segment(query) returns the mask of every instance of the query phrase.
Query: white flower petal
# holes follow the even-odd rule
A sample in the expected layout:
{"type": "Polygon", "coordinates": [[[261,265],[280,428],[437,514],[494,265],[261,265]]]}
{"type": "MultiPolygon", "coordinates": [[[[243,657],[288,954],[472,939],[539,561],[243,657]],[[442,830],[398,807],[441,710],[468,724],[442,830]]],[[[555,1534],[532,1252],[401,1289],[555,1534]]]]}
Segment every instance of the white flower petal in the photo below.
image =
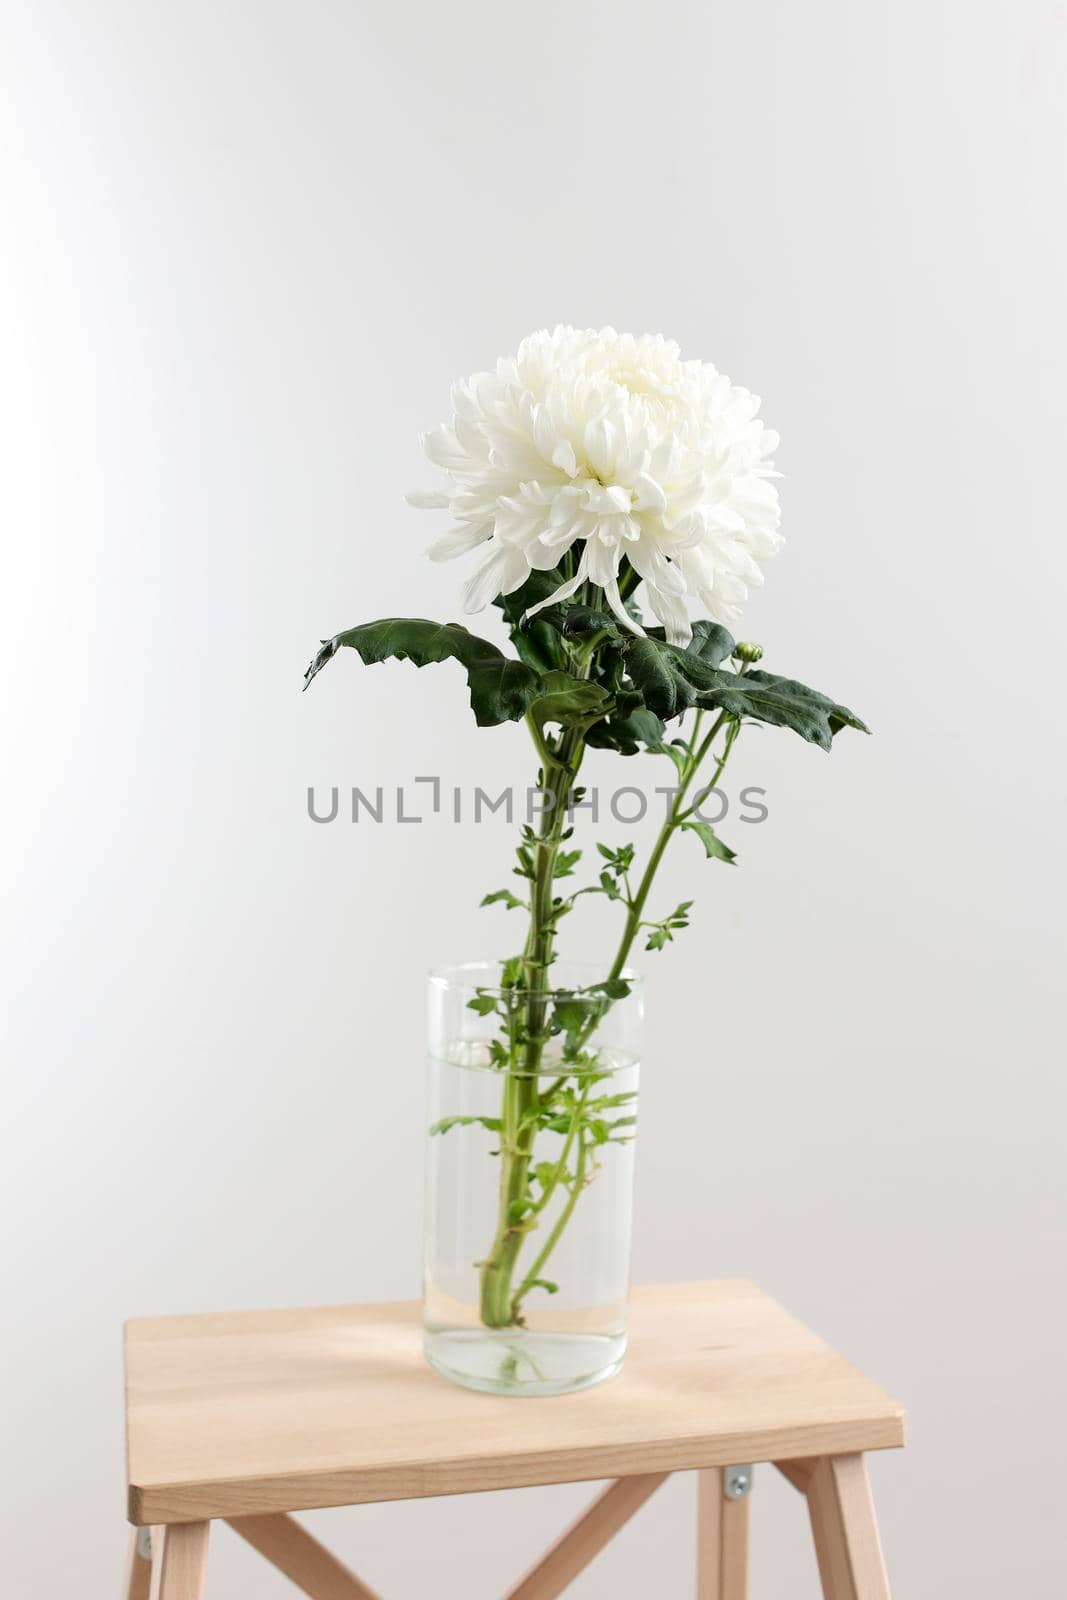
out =
{"type": "Polygon", "coordinates": [[[575,575],[557,588],[549,597],[530,608],[525,614],[525,618],[529,619],[548,607],[572,596],[585,581],[588,575],[588,545],[575,575]]]}
{"type": "Polygon", "coordinates": [[[446,490],[416,490],[406,494],[405,499],[408,504],[419,509],[447,509],[451,502],[451,497],[446,490]]]}
{"type": "Polygon", "coordinates": [[[434,464],[447,470],[462,470],[473,465],[466,452],[461,448],[454,429],[442,425],[421,436],[420,442],[426,455],[434,464]]]}
{"type": "Polygon", "coordinates": [[[610,608],[618,620],[631,632],[642,638],[647,637],[644,630],[627,611],[621,597],[618,581],[613,578],[604,585],[604,592],[610,608]]]}
{"type": "Polygon", "coordinates": [[[455,558],[482,544],[492,536],[493,524],[491,520],[480,524],[463,524],[450,528],[427,547],[426,553],[433,561],[441,561],[455,558]]]}
{"type": "Polygon", "coordinates": [[[463,608],[467,614],[480,612],[500,594],[511,592],[522,584],[528,572],[528,566],[522,553],[506,546],[495,546],[494,540],[494,547],[490,555],[469,579],[464,591],[463,608]]]}
{"type": "Polygon", "coordinates": [[[646,584],[646,591],[651,609],[665,628],[667,642],[684,647],[692,640],[692,627],[684,599],[675,593],[668,593],[654,585],[646,584]]]}
{"type": "Polygon", "coordinates": [[[636,509],[659,513],[666,509],[667,501],[661,486],[647,472],[639,471],[636,475],[633,487],[633,502],[636,509]]]}

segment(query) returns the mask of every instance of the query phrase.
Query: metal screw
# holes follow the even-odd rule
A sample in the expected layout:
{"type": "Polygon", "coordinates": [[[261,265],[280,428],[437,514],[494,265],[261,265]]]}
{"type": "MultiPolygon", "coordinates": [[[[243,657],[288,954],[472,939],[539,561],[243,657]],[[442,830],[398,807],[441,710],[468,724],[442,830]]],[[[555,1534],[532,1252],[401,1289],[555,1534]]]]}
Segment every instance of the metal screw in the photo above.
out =
{"type": "Polygon", "coordinates": [[[151,1531],[149,1526],[143,1526],[138,1529],[136,1545],[138,1556],[143,1560],[151,1562],[152,1558],[152,1550],[151,1531]]]}
{"type": "Polygon", "coordinates": [[[726,1498],[733,1499],[743,1498],[749,1494],[752,1486],[753,1473],[751,1465],[738,1465],[728,1467],[724,1470],[723,1491],[726,1498]]]}

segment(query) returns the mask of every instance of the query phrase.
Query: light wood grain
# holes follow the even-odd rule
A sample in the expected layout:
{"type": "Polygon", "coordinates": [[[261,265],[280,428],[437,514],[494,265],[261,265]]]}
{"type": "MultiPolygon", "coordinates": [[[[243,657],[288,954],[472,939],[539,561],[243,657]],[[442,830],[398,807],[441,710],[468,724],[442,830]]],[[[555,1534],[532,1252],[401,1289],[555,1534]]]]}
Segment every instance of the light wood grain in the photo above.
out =
{"type": "Polygon", "coordinates": [[[818,1463],[812,1460],[798,1459],[793,1461],[775,1462],[774,1464],[779,1472],[801,1493],[806,1494],[815,1467],[818,1463]]]}
{"type": "Polygon", "coordinates": [[[130,1533],[123,1582],[122,1594],[123,1600],[149,1600],[151,1580],[151,1563],[141,1557],[138,1547],[139,1531],[133,1528],[130,1533]]]}
{"type": "Polygon", "coordinates": [[[291,1517],[277,1514],[264,1516],[227,1519],[229,1526],[286,1575],[295,1584],[315,1600],[379,1600],[378,1595],[343,1564],[305,1528],[291,1517]]]}
{"type": "Polygon", "coordinates": [[[656,1490],[668,1474],[660,1473],[635,1476],[619,1480],[608,1487],[586,1512],[582,1514],[514,1588],[508,1591],[505,1600],[555,1600],[656,1490]]]}
{"type": "Polygon", "coordinates": [[[750,1496],[728,1500],[723,1491],[723,1468],[714,1468],[698,1472],[697,1600],[746,1600],[748,1593],[748,1567],[750,1496]]]}
{"type": "Polygon", "coordinates": [[[890,1592],[865,1462],[861,1454],[850,1454],[818,1461],[807,1490],[812,1530],[825,1600],[890,1600],[890,1592]]]}
{"type": "Polygon", "coordinates": [[[153,1555],[150,1600],[203,1600],[206,1581],[208,1547],[210,1526],[207,1521],[155,1528],[152,1537],[153,1555]]]}
{"type": "Polygon", "coordinates": [[[636,1289],[632,1295],[630,1351],[619,1378],[566,1398],[516,1400],[469,1393],[436,1376],[422,1359],[418,1308],[411,1303],[139,1320],[127,1325],[126,1342],[129,1517],[135,1523],[173,1523],[370,1502],[862,1451],[903,1444],[903,1412],[879,1388],[751,1283],[736,1281],[636,1289]]]}

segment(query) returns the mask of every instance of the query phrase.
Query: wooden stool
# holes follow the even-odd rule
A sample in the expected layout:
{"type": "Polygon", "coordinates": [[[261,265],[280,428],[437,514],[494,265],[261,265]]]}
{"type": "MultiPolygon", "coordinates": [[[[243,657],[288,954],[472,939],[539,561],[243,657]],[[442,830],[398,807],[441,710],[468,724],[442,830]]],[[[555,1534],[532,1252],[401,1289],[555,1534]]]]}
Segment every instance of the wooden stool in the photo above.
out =
{"type": "Polygon", "coordinates": [[[887,1600],[889,1591],[862,1452],[903,1445],[903,1413],[881,1390],[749,1282],[728,1281],[634,1290],[629,1353],[620,1377],[576,1395],[549,1399],[498,1398],[464,1391],[435,1375],[421,1360],[418,1306],[395,1304],[133,1320],[126,1328],[128,1515],[133,1524],[124,1600],[199,1600],[204,1591],[210,1522],[223,1519],[314,1600],[378,1600],[373,1592],[289,1515],[307,1509],[605,1478],[616,1480],[509,1592],[509,1600],[547,1600],[561,1593],[672,1471],[699,1472],[698,1600],[743,1600],[747,1590],[748,1494],[755,1462],[772,1462],[807,1498],[823,1591],[830,1600],[887,1600]]]}

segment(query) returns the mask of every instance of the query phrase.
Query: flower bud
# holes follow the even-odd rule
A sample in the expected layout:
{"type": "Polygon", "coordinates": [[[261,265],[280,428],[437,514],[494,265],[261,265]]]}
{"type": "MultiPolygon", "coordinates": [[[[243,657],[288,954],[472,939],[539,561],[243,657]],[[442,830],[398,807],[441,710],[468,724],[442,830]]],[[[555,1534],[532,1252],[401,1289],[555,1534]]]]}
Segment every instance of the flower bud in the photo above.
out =
{"type": "Polygon", "coordinates": [[[733,651],[733,659],[748,664],[758,663],[763,654],[763,647],[753,642],[738,642],[733,651]]]}

